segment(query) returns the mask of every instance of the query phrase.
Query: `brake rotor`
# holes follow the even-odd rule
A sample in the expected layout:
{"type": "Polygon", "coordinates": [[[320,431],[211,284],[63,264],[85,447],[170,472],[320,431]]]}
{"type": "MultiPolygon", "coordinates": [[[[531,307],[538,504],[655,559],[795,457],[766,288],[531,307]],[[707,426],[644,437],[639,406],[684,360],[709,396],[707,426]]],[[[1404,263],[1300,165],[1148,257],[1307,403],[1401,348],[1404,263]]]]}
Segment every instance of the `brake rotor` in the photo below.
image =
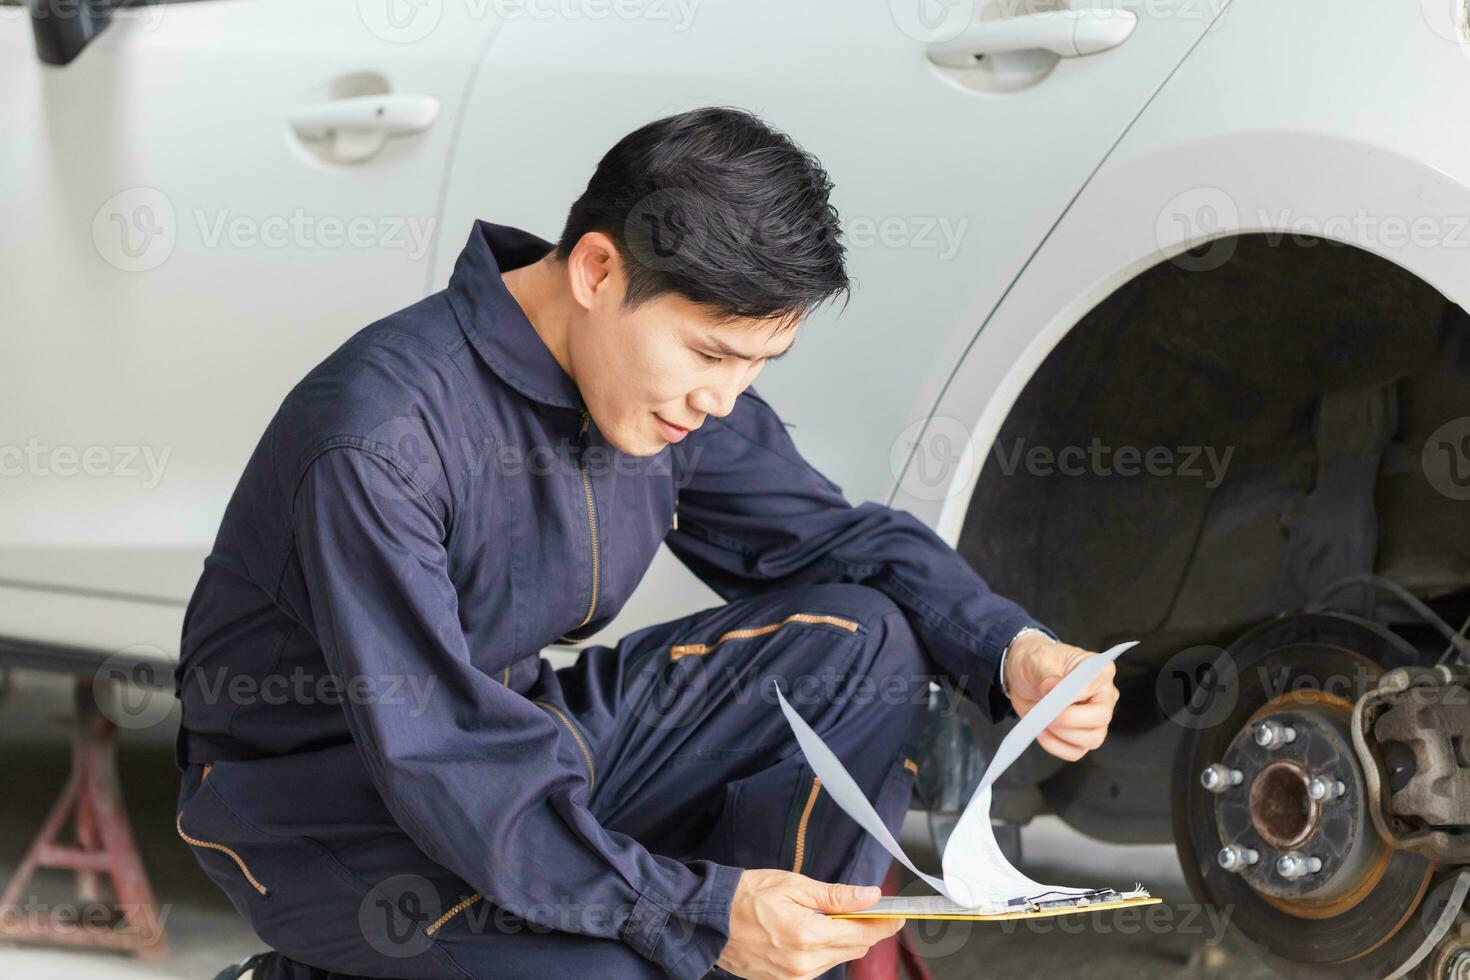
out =
{"type": "Polygon", "coordinates": [[[1337,613],[1286,616],[1258,627],[1231,646],[1215,675],[1236,677],[1233,707],[1212,716],[1218,723],[1186,730],[1175,767],[1173,812],[1176,845],[1193,894],[1217,908],[1231,910],[1231,927],[1283,974],[1301,977],[1356,977],[1377,980],[1395,969],[1426,937],[1415,913],[1429,886],[1434,867],[1420,855],[1389,849],[1377,834],[1367,812],[1366,789],[1347,729],[1353,703],[1387,670],[1416,661],[1414,648],[1378,625],[1337,613]],[[1201,785],[1202,771],[1218,766],[1215,792],[1201,785]],[[1242,858],[1227,871],[1221,851],[1229,846],[1242,858]],[[1256,732],[1268,722],[1274,737],[1257,741],[1256,732]]]}

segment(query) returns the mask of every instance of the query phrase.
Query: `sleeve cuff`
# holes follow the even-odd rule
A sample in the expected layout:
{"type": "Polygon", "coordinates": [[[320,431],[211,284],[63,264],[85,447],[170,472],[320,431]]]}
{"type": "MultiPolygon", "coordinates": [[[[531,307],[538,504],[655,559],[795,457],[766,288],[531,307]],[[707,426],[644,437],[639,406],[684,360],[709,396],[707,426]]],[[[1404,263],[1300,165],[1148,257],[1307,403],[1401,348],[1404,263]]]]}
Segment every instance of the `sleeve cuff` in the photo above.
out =
{"type": "Polygon", "coordinates": [[[641,955],[662,967],[670,977],[700,980],[711,970],[728,940],[731,909],[734,893],[743,872],[742,868],[708,862],[694,862],[708,864],[712,869],[691,901],[678,906],[662,903],[646,893],[641,894],[623,930],[623,940],[641,955]]]}

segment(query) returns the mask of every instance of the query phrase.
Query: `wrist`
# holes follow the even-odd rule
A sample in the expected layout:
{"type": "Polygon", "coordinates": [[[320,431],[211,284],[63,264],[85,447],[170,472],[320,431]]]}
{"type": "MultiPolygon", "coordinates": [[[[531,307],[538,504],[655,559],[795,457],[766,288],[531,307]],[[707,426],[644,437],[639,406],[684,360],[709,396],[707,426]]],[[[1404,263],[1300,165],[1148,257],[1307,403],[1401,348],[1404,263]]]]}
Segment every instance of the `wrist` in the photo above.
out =
{"type": "Polygon", "coordinates": [[[1058,641],[1044,630],[1033,626],[1027,626],[1018,631],[1011,639],[1002,654],[1000,665],[1000,682],[1002,693],[1009,699],[1011,686],[1009,675],[1013,665],[1026,659],[1030,650],[1054,644],[1058,641]]]}

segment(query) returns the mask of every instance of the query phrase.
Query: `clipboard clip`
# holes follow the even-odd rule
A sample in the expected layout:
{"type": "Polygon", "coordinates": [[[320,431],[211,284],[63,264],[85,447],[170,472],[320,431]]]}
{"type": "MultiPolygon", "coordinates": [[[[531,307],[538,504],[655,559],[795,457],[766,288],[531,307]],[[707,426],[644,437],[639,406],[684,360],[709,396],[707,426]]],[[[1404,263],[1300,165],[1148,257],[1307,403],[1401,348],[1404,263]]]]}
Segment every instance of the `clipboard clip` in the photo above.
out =
{"type": "Polygon", "coordinates": [[[1147,892],[1140,883],[1136,883],[1132,891],[1123,894],[1113,888],[1099,888],[1076,893],[1052,890],[1009,900],[1008,906],[1014,908],[1025,907],[1032,911],[1062,908],[1082,907],[1096,903],[1114,902],[1133,897],[1149,897],[1147,892]],[[1046,896],[1058,896],[1050,899],[1046,896]]]}

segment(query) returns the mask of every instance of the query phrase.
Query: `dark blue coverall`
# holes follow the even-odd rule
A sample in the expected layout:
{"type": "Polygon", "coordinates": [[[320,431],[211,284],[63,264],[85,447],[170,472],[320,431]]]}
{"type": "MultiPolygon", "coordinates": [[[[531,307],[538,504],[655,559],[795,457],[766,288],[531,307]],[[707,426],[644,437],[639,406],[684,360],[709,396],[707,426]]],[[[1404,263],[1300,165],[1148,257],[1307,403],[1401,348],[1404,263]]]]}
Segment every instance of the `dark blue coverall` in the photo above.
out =
{"type": "Polygon", "coordinates": [[[946,676],[995,719],[1009,712],[995,678],[1002,651],[1022,627],[1040,627],[1022,608],[993,592],[959,555],[909,513],[866,502],[856,507],[801,457],[773,408],[749,387],[732,409],[651,458],[624,456],[601,437],[575,388],[505,287],[499,273],[540,259],[552,243],[511,227],[477,220],[446,288],[359,331],[290,390],[247,464],[187,610],[175,690],[183,701],[178,830],[211,878],[274,951],[263,978],[705,977],[727,939],[731,900],[742,868],[784,868],[827,881],[880,884],[891,857],[821,790],[779,711],[772,682],[842,759],[896,834],[909,804],[928,681],[946,676]],[[574,665],[554,671],[540,650],[593,634],[621,610],[662,543],[728,602],[582,651],[574,665]]]}

